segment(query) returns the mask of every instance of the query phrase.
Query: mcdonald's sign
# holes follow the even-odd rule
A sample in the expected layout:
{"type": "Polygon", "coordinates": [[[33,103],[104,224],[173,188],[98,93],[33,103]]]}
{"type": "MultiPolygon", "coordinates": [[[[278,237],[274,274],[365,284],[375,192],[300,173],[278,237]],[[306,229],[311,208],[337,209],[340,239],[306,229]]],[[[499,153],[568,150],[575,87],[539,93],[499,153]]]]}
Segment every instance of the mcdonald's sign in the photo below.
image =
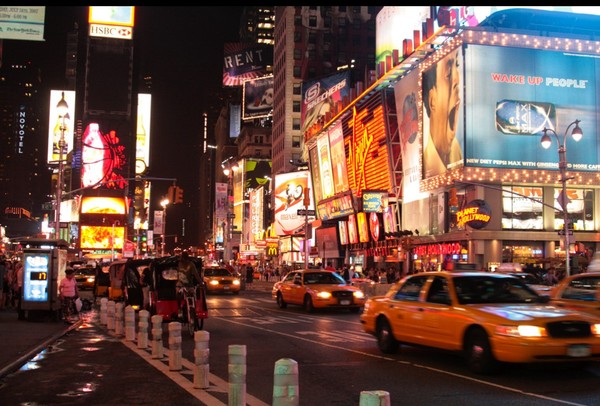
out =
{"type": "Polygon", "coordinates": [[[271,257],[278,256],[279,254],[278,244],[268,244],[265,250],[266,250],[266,255],[271,257]]]}

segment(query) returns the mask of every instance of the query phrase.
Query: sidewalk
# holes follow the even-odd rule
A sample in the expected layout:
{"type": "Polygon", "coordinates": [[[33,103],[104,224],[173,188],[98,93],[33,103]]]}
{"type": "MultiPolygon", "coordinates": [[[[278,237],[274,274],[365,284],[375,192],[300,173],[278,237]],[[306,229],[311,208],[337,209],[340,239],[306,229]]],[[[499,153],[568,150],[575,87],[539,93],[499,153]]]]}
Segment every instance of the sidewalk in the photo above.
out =
{"type": "Polygon", "coordinates": [[[29,312],[28,319],[19,321],[16,309],[5,309],[0,311],[0,341],[2,349],[0,352],[0,378],[18,369],[30,359],[60,337],[69,331],[78,327],[82,323],[67,324],[62,321],[53,321],[41,316],[42,311],[29,312]]]}
{"type": "MultiPolygon", "coordinates": [[[[59,338],[80,325],[81,321],[71,325],[60,321],[52,321],[44,312],[36,311],[30,311],[27,320],[18,320],[17,309],[5,309],[0,311],[0,345],[2,349],[0,353],[0,379],[5,376],[17,370],[34,356],[50,345],[59,338]]],[[[274,281],[270,282],[256,280],[246,284],[245,290],[271,292],[274,281]]]]}

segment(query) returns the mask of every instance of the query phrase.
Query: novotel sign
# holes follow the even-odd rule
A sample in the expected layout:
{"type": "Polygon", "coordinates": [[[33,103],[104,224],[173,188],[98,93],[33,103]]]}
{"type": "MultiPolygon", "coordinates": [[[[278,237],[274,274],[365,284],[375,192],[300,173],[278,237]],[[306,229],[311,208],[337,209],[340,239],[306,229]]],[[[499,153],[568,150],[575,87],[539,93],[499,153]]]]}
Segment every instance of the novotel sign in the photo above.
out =
{"type": "Polygon", "coordinates": [[[457,225],[460,227],[467,225],[475,229],[480,229],[486,226],[489,222],[491,218],[491,209],[485,200],[475,199],[467,204],[465,208],[456,213],[457,225]]]}

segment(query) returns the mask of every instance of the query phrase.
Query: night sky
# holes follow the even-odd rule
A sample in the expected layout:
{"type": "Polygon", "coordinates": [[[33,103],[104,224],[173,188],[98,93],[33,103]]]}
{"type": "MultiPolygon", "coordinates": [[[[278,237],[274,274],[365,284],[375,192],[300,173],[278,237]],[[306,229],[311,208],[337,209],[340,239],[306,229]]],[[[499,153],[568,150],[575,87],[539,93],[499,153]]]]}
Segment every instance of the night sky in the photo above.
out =
{"type": "MultiPolygon", "coordinates": [[[[152,75],[153,106],[150,177],[175,178],[188,194],[198,191],[198,157],[203,129],[201,123],[202,113],[214,102],[214,98],[222,89],[223,43],[239,41],[239,30],[242,7],[185,7],[181,6],[161,7],[142,6],[136,8],[134,36],[140,40],[133,52],[140,61],[142,72],[152,75]]],[[[46,6],[45,42],[8,40],[3,41],[3,64],[31,61],[42,69],[42,93],[42,100],[49,95],[49,90],[66,87],[65,70],[67,33],[73,30],[75,21],[80,23],[80,29],[86,30],[88,7],[56,7],[46,6]]],[[[154,193],[164,193],[169,185],[155,184],[153,191],[153,200],[161,198],[154,193]]]]}

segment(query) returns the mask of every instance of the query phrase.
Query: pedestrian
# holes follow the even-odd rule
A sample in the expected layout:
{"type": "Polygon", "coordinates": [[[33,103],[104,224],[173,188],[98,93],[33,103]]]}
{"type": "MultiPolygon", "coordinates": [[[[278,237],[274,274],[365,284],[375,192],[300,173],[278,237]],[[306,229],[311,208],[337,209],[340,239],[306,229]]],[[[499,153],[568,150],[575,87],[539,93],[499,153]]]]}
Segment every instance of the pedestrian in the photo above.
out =
{"type": "Polygon", "coordinates": [[[558,279],[556,275],[556,271],[554,267],[550,267],[547,271],[547,272],[544,278],[547,286],[554,286],[557,282],[558,284],[558,279]]]}
{"type": "Polygon", "coordinates": [[[4,310],[5,305],[4,286],[8,284],[7,280],[8,278],[7,273],[7,269],[5,265],[5,259],[1,257],[0,262],[0,310],[4,310]]]}
{"type": "Polygon", "coordinates": [[[17,261],[15,264],[15,287],[14,292],[15,290],[16,303],[17,311],[19,320],[25,320],[25,315],[24,311],[22,308],[23,284],[23,279],[24,267],[22,261],[17,261]]]}
{"type": "Polygon", "coordinates": [[[65,271],[66,276],[60,281],[59,288],[59,298],[61,301],[61,307],[63,320],[68,323],[72,323],[78,314],[75,303],[75,301],[79,296],[76,280],[74,278],[74,268],[68,267],[65,271]]]}
{"type": "Polygon", "coordinates": [[[142,270],[140,278],[140,283],[143,295],[143,302],[142,309],[149,310],[149,306],[150,286],[152,283],[152,278],[150,268],[146,266],[142,270]]]}

